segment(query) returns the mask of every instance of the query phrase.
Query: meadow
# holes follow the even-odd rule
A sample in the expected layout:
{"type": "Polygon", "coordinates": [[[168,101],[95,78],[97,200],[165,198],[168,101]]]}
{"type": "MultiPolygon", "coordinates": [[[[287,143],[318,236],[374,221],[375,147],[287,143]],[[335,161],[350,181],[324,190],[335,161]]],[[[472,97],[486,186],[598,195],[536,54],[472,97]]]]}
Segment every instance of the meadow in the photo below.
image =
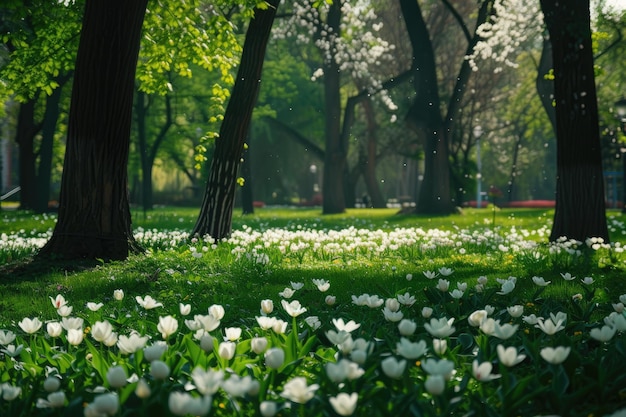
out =
{"type": "Polygon", "coordinates": [[[0,415],[248,415],[276,416],[391,415],[511,416],[526,415],[597,416],[626,414],[626,287],[624,283],[626,228],[620,212],[609,212],[610,244],[594,238],[582,243],[565,238],[548,244],[552,211],[537,209],[469,209],[458,215],[431,218],[397,214],[397,210],[353,209],[342,215],[321,216],[319,208],[264,208],[249,216],[234,215],[232,238],[218,244],[209,237],[187,238],[197,215],[197,209],[168,207],[149,212],[133,211],[134,236],[146,251],[123,262],[74,263],[32,262],[34,255],[50,235],[56,216],[2,210],[0,220],[0,415]]]}

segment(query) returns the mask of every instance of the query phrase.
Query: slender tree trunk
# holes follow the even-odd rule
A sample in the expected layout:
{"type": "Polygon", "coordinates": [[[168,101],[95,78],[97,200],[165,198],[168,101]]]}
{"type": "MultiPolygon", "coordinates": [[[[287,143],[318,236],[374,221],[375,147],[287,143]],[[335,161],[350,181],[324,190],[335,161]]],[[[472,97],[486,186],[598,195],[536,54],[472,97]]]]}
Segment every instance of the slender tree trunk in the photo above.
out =
{"type": "Polygon", "coordinates": [[[36,204],[36,155],[34,149],[34,137],[41,128],[34,123],[35,98],[20,104],[16,134],[16,140],[19,150],[19,181],[21,189],[20,194],[20,209],[25,210],[30,210],[34,208],[36,204]]]}
{"type": "Polygon", "coordinates": [[[50,192],[54,139],[58,118],[60,113],[59,108],[62,92],[62,88],[69,79],[69,75],[57,79],[59,85],[46,100],[46,106],[42,128],[42,139],[39,154],[39,162],[37,178],[37,191],[34,209],[36,212],[43,213],[49,209],[48,205],[50,198],[50,192]]]}
{"type": "Polygon", "coordinates": [[[254,214],[253,195],[251,168],[250,153],[249,148],[246,148],[243,153],[243,160],[241,169],[241,173],[244,180],[244,183],[241,190],[242,202],[242,214],[254,214]]]}
{"type": "Polygon", "coordinates": [[[138,143],[142,172],[142,204],[144,212],[153,209],[153,186],[152,173],[158,150],[165,138],[169,129],[173,123],[171,104],[171,100],[169,96],[165,95],[165,114],[166,118],[152,145],[148,145],[146,126],[146,119],[150,105],[145,103],[149,97],[144,93],[137,90],[135,101],[135,113],[137,124],[138,143]]]}
{"type": "Polygon", "coordinates": [[[594,73],[590,21],[589,0],[582,0],[574,2],[565,2],[558,0],[541,0],[541,5],[551,41],[554,67],[554,83],[557,143],[557,179],[555,215],[550,240],[554,241],[561,237],[583,241],[591,237],[602,237],[607,243],[609,239],[606,221],[604,186],[599,129],[597,100],[594,73]]]}
{"type": "Polygon", "coordinates": [[[130,251],[138,250],[131,229],[131,219],[127,193],[127,173],[135,73],[143,20],[148,0],[87,0],[75,69],[68,128],[67,143],[62,180],[58,221],[51,239],[39,254],[43,256],[54,256],[67,259],[125,259],[130,251]]]}
{"type": "MultiPolygon", "coordinates": [[[[344,184],[344,172],[346,164],[347,150],[347,142],[343,140],[341,133],[341,106],[340,83],[340,67],[333,56],[324,60],[323,68],[324,72],[325,114],[325,154],[323,178],[323,214],[343,213],[345,209],[344,184]]],[[[341,11],[341,0],[335,0],[329,7],[326,24],[329,29],[338,37],[340,33],[341,11]]],[[[335,49],[333,44],[330,49],[335,49]]]]}
{"type": "Polygon", "coordinates": [[[262,70],[266,48],[279,0],[270,0],[268,9],[256,9],[246,34],[242,56],[235,83],[220,130],[219,138],[217,138],[209,175],[199,216],[191,234],[200,236],[209,235],[214,238],[220,240],[229,236],[232,230],[232,213],[234,204],[237,175],[254,108],[260,87],[262,70]]]}
{"type": "Polygon", "coordinates": [[[376,177],[377,151],[377,145],[376,136],[377,124],[376,124],[374,111],[370,98],[363,101],[368,128],[367,135],[366,157],[363,175],[366,186],[372,207],[377,208],[385,208],[386,204],[380,189],[379,183],[376,177]]]}

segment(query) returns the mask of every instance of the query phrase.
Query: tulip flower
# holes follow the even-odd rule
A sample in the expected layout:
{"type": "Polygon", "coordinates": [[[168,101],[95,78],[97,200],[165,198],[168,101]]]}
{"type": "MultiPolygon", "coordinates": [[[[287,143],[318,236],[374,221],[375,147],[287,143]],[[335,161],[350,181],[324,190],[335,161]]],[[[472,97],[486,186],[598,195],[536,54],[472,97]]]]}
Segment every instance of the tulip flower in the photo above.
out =
{"type": "Polygon", "coordinates": [[[416,359],[420,357],[426,353],[427,349],[426,342],[422,340],[418,342],[414,343],[403,337],[396,344],[396,352],[401,356],[407,359],[416,359]]]}
{"type": "Polygon", "coordinates": [[[437,318],[432,318],[429,323],[425,323],[424,326],[425,328],[433,337],[442,338],[450,336],[456,329],[452,325],[455,319],[453,318],[449,319],[445,318],[435,319],[437,318]]]}
{"type": "Polygon", "coordinates": [[[594,328],[590,330],[590,336],[594,339],[601,342],[607,342],[611,340],[615,334],[617,329],[614,327],[605,325],[600,328],[594,328]]]}
{"type": "Polygon", "coordinates": [[[398,325],[398,327],[399,331],[402,336],[410,336],[414,334],[417,328],[417,324],[412,320],[406,319],[402,319],[398,325]]]}
{"type": "Polygon", "coordinates": [[[568,347],[559,346],[555,348],[549,347],[541,348],[540,354],[543,359],[552,364],[558,365],[566,360],[572,348],[568,347]]]}
{"type": "Polygon", "coordinates": [[[516,347],[510,347],[506,348],[502,345],[497,345],[497,352],[500,363],[507,367],[511,367],[516,365],[523,361],[527,356],[523,354],[518,354],[516,347]]]}
{"type": "Polygon", "coordinates": [[[5,345],[5,346],[10,344],[15,340],[16,336],[12,331],[8,330],[0,330],[0,345],[5,345]]]}
{"type": "Polygon", "coordinates": [[[276,369],[280,368],[283,364],[285,359],[285,353],[283,349],[276,347],[270,349],[265,353],[264,357],[266,366],[272,369],[276,369]]]}
{"type": "Polygon", "coordinates": [[[43,386],[45,391],[50,393],[58,391],[61,385],[61,382],[59,378],[54,376],[50,376],[44,380],[43,386]]]}
{"type": "Polygon", "coordinates": [[[296,317],[302,314],[308,310],[302,306],[301,306],[300,302],[296,300],[289,302],[285,300],[281,300],[281,303],[283,308],[287,313],[289,315],[292,317],[296,317]]]}
{"type": "Polygon", "coordinates": [[[242,329],[238,327],[230,327],[224,329],[225,335],[225,340],[234,342],[241,338],[242,329]]]}
{"type": "Polygon", "coordinates": [[[304,404],[313,398],[319,386],[318,384],[307,385],[306,378],[302,377],[295,377],[288,381],[283,387],[283,391],[280,395],[284,398],[296,403],[304,404]]]}
{"type": "Polygon", "coordinates": [[[251,339],[251,349],[254,353],[259,354],[263,353],[267,348],[268,344],[268,340],[264,337],[255,337],[251,339]]]}
{"type": "Polygon", "coordinates": [[[70,316],[73,310],[73,307],[66,305],[64,305],[57,309],[57,314],[62,317],[66,317],[70,316]]]}
{"type": "Polygon", "coordinates": [[[523,314],[524,308],[522,305],[516,305],[507,307],[508,314],[512,316],[510,317],[516,318],[520,317],[523,314]]]}
{"type": "Polygon", "coordinates": [[[230,341],[226,341],[219,344],[218,349],[218,353],[220,357],[224,359],[229,360],[233,358],[235,354],[236,345],[234,342],[230,341]]]}
{"type": "Polygon", "coordinates": [[[179,303],[179,310],[182,316],[185,316],[190,314],[191,310],[191,306],[192,305],[188,304],[179,303]]]}
{"type": "Polygon", "coordinates": [[[71,328],[67,330],[67,342],[74,346],[78,346],[83,340],[84,334],[82,330],[83,329],[73,329],[71,328]]]}
{"type": "Polygon", "coordinates": [[[168,407],[172,413],[178,416],[186,416],[190,414],[196,416],[206,415],[210,411],[212,400],[210,396],[197,398],[187,393],[171,391],[168,400],[168,407]]]}
{"type": "Polygon", "coordinates": [[[222,382],[224,379],[224,372],[220,370],[215,371],[210,369],[206,371],[198,367],[192,371],[191,377],[196,388],[203,396],[210,396],[216,393],[220,387],[222,382]]]}
{"type": "Polygon", "coordinates": [[[59,408],[64,406],[66,402],[66,394],[62,391],[58,391],[53,393],[48,394],[47,399],[43,399],[39,398],[37,401],[36,406],[38,408],[59,408]]]}
{"type": "Polygon", "coordinates": [[[215,304],[212,304],[208,309],[208,314],[214,317],[218,320],[222,320],[225,314],[225,310],[223,306],[215,304]]]}
{"type": "Polygon", "coordinates": [[[112,416],[117,413],[120,405],[118,395],[114,393],[104,393],[94,398],[93,405],[97,411],[101,414],[112,416]]]}
{"type": "Polygon", "coordinates": [[[22,391],[21,387],[11,385],[11,384],[7,383],[3,383],[1,384],[0,385],[0,391],[2,394],[2,399],[9,402],[14,400],[20,396],[22,391]]]}
{"type": "Polygon", "coordinates": [[[381,366],[384,373],[389,377],[393,379],[399,379],[403,374],[407,364],[406,360],[398,360],[392,356],[389,356],[381,362],[381,366]]]}
{"type": "Polygon", "coordinates": [[[164,362],[159,360],[155,360],[150,363],[150,375],[156,380],[164,380],[168,378],[170,374],[170,369],[168,365],[164,362]]]}
{"type": "Polygon", "coordinates": [[[438,355],[442,355],[446,352],[447,348],[447,341],[444,339],[433,339],[433,349],[438,355]]]}
{"type": "Polygon", "coordinates": [[[321,279],[313,279],[312,281],[316,286],[320,292],[325,292],[329,289],[330,285],[330,284],[327,280],[321,279]]]}
{"type": "Polygon", "coordinates": [[[422,368],[430,375],[442,375],[447,381],[451,378],[454,367],[454,363],[448,360],[443,359],[441,360],[437,360],[432,358],[428,358],[421,363],[422,368]]]}
{"type": "Polygon", "coordinates": [[[102,308],[104,304],[102,303],[100,303],[88,302],[86,305],[89,310],[95,312],[102,308]]]}
{"type": "Polygon", "coordinates": [[[141,399],[145,399],[149,398],[151,394],[151,390],[148,384],[145,379],[141,378],[137,383],[135,390],[135,395],[137,395],[137,397],[141,399]]]}
{"type": "Polygon", "coordinates": [[[328,295],[325,298],[325,303],[329,306],[333,306],[336,302],[336,296],[328,295]]]}
{"type": "Polygon", "coordinates": [[[270,299],[266,299],[261,301],[261,314],[264,315],[268,315],[272,313],[274,309],[274,305],[272,300],[270,299]]]}
{"type": "Polygon", "coordinates": [[[356,408],[358,399],[358,393],[353,393],[349,394],[341,392],[334,397],[332,396],[328,399],[335,412],[341,416],[351,416],[354,412],[356,408]]]}
{"type": "Polygon", "coordinates": [[[492,374],[493,365],[489,362],[484,362],[480,363],[475,359],[472,364],[472,373],[475,379],[482,382],[490,381],[502,377],[498,374],[492,374]]]}
{"type": "Polygon", "coordinates": [[[111,387],[115,389],[123,387],[127,384],[127,374],[125,369],[121,366],[113,366],[108,369],[106,376],[108,382],[111,387]]]}
{"type": "Polygon", "coordinates": [[[471,326],[475,327],[479,327],[482,323],[487,317],[488,315],[486,310],[476,310],[470,314],[468,318],[468,322],[471,326]]]}
{"type": "Polygon", "coordinates": [[[145,298],[139,297],[141,296],[136,296],[135,298],[138,304],[147,310],[153,309],[158,307],[162,307],[163,305],[162,303],[158,302],[149,295],[146,295],[145,298]]]}
{"type": "Polygon", "coordinates": [[[559,319],[556,323],[551,319],[538,318],[537,322],[536,327],[540,328],[545,334],[549,335],[553,335],[559,331],[564,329],[565,327],[562,325],[563,321],[559,319]]]}
{"type": "Polygon", "coordinates": [[[64,297],[63,295],[59,294],[54,299],[51,297],[49,297],[55,309],[58,309],[63,306],[67,304],[67,302],[64,297]]]}
{"type": "Polygon", "coordinates": [[[32,334],[36,332],[41,328],[43,324],[39,319],[35,317],[35,318],[31,319],[29,318],[25,318],[18,322],[19,327],[25,332],[29,334],[32,334]]]}
{"type": "Polygon", "coordinates": [[[92,338],[98,342],[103,342],[109,338],[113,332],[113,327],[111,323],[107,321],[96,321],[93,325],[91,329],[91,334],[92,338]]]}
{"type": "Polygon", "coordinates": [[[445,388],[445,378],[441,375],[435,374],[433,375],[428,375],[428,376],[424,384],[425,389],[432,395],[440,395],[444,392],[445,388]]]}
{"type": "Polygon", "coordinates": [[[60,322],[49,322],[48,324],[47,322],[46,330],[49,336],[54,338],[58,337],[62,334],[63,328],[60,322]]]}
{"type": "Polygon", "coordinates": [[[131,354],[139,350],[144,348],[146,343],[148,339],[148,336],[140,336],[136,333],[132,333],[128,336],[122,335],[118,337],[117,345],[119,349],[122,354],[131,354]]]}
{"type": "Polygon", "coordinates": [[[123,300],[124,296],[124,291],[121,289],[117,289],[115,290],[114,291],[113,296],[115,300],[119,301],[123,300]]]}
{"type": "Polygon", "coordinates": [[[279,409],[277,404],[273,401],[269,401],[265,400],[267,401],[262,401],[259,406],[259,410],[262,416],[265,417],[274,417],[277,413],[279,409]]]}
{"type": "Polygon", "coordinates": [[[154,343],[150,346],[144,347],[144,359],[149,362],[151,362],[160,359],[167,349],[168,347],[167,342],[159,341],[154,343]]]}

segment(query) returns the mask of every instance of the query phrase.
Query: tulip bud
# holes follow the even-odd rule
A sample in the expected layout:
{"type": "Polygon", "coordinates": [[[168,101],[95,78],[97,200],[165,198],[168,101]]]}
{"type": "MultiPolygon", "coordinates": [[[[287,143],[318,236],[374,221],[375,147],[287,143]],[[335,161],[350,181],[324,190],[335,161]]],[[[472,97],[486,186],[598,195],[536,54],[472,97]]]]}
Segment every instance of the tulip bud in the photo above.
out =
{"type": "Polygon", "coordinates": [[[49,392],[53,392],[58,391],[61,385],[61,381],[57,377],[51,376],[45,379],[43,386],[45,391],[49,392]]]}
{"type": "Polygon", "coordinates": [[[265,362],[268,367],[273,369],[277,369],[281,367],[284,362],[285,356],[285,352],[280,348],[270,348],[265,354],[265,362]]]}
{"type": "Polygon", "coordinates": [[[426,380],[424,384],[425,387],[428,392],[433,395],[440,395],[444,392],[445,388],[445,378],[441,375],[429,375],[426,380]]]}
{"type": "Polygon", "coordinates": [[[255,337],[251,339],[251,348],[254,353],[259,354],[263,352],[267,349],[268,344],[268,340],[264,337],[255,337]]]}
{"type": "Polygon", "coordinates": [[[146,381],[142,378],[138,381],[135,391],[135,393],[140,399],[145,399],[149,398],[151,394],[151,390],[149,386],[146,381]]]}
{"type": "Polygon", "coordinates": [[[260,412],[263,417],[273,417],[277,414],[278,410],[278,406],[276,402],[272,401],[262,401],[259,407],[260,411],[260,412]]]}
{"type": "Polygon", "coordinates": [[[399,331],[402,336],[411,336],[416,331],[417,325],[414,321],[407,319],[402,319],[398,325],[398,327],[399,331]]]}
{"type": "Polygon", "coordinates": [[[422,316],[422,317],[427,319],[431,317],[433,312],[433,309],[429,307],[423,307],[421,312],[422,316]]]}
{"type": "Polygon", "coordinates": [[[150,374],[157,380],[164,380],[168,378],[170,373],[169,366],[164,362],[159,360],[155,360],[151,362],[150,369],[150,374]]]}
{"type": "Polygon", "coordinates": [[[119,406],[119,397],[114,393],[106,393],[98,396],[94,399],[93,403],[96,408],[101,414],[105,414],[111,416],[117,413],[119,406]]]}
{"type": "Polygon", "coordinates": [[[325,303],[329,306],[333,306],[336,302],[336,296],[329,295],[325,297],[325,303]]]}
{"type": "Polygon", "coordinates": [[[272,313],[274,308],[273,301],[269,299],[266,299],[261,301],[261,314],[266,315],[267,315],[272,313]]]}
{"type": "Polygon", "coordinates": [[[52,338],[59,337],[62,333],[62,329],[63,331],[62,325],[58,322],[49,322],[51,323],[47,323],[46,330],[47,328],[47,332],[52,338]]]}
{"type": "Polygon", "coordinates": [[[127,381],[126,382],[127,377],[126,372],[124,368],[120,366],[112,366],[107,372],[106,376],[110,386],[113,388],[120,388],[126,385],[127,381]]]}
{"type": "Polygon", "coordinates": [[[203,350],[207,353],[208,353],[212,352],[214,348],[213,339],[211,335],[207,333],[205,333],[200,339],[200,345],[203,350]]]}
{"type": "Polygon", "coordinates": [[[219,356],[224,359],[229,360],[233,358],[235,353],[236,345],[235,343],[230,341],[226,341],[219,344],[218,349],[219,356]]]}

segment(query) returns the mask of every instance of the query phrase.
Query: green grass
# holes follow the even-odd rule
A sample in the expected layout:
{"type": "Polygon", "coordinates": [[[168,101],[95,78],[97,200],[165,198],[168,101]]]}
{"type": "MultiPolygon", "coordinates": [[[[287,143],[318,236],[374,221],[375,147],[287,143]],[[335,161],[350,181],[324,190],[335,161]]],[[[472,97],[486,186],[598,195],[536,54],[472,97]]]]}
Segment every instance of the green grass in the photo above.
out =
{"type": "MultiPolygon", "coordinates": [[[[314,277],[331,281],[331,292],[349,307],[350,296],[366,293],[387,297],[408,291],[422,298],[417,305],[427,302],[425,289],[437,284],[424,278],[423,271],[447,267],[456,271],[449,277],[452,288],[462,281],[473,287],[480,275],[487,275],[494,286],[496,278],[519,277],[515,298],[532,297],[537,289],[529,278],[538,275],[554,283],[542,294],[542,298],[566,299],[583,290],[578,280],[573,283],[563,283],[559,273],[569,272],[578,277],[591,276],[597,281],[596,296],[607,302],[610,294],[623,294],[624,261],[588,253],[573,260],[569,257],[550,257],[538,261],[527,255],[513,252],[468,251],[464,254],[457,248],[441,248],[424,254],[415,248],[392,250],[376,255],[351,254],[323,259],[304,254],[302,259],[296,255],[286,256],[267,248],[272,263],[268,266],[260,266],[244,259],[238,259],[231,253],[232,245],[220,244],[214,249],[209,249],[201,259],[191,257],[190,245],[184,243],[170,250],[153,250],[144,255],[131,256],[127,261],[91,266],[28,263],[23,259],[13,259],[9,268],[5,266],[0,274],[3,296],[0,300],[0,324],[33,316],[51,320],[55,314],[48,297],[61,293],[76,305],[84,306],[88,301],[103,301],[111,298],[115,289],[122,288],[129,295],[124,302],[133,305],[135,295],[150,294],[175,306],[180,302],[191,303],[195,309],[203,309],[215,303],[231,306],[229,318],[252,317],[258,313],[259,300],[266,298],[276,299],[278,293],[293,282],[310,282],[314,277]],[[413,274],[414,280],[407,281],[406,274],[413,274]]],[[[255,231],[279,228],[295,231],[303,229],[338,230],[349,228],[390,231],[396,228],[417,227],[450,231],[461,229],[490,231],[494,227],[492,210],[465,210],[461,215],[430,217],[397,214],[395,209],[371,210],[355,209],[341,215],[322,216],[319,209],[265,208],[248,217],[235,212],[233,219],[233,230],[242,230],[245,225],[255,231]]],[[[194,208],[168,207],[149,212],[133,211],[134,229],[189,231],[195,222],[198,210],[194,208]]],[[[496,211],[495,230],[536,230],[544,226],[544,233],[548,233],[553,212],[539,209],[510,209],[496,211]]],[[[23,236],[34,236],[53,229],[54,217],[6,210],[0,214],[0,235],[22,231],[23,236]]],[[[305,291],[298,294],[303,304],[317,306],[324,302],[317,291],[305,291]]],[[[622,236],[623,230],[616,226],[612,232],[616,241],[622,236]]],[[[531,235],[532,239],[545,243],[545,235],[531,235]]],[[[621,214],[615,214],[613,219],[621,221],[621,214]]],[[[198,251],[202,250],[202,244],[197,244],[198,251]]]]}

